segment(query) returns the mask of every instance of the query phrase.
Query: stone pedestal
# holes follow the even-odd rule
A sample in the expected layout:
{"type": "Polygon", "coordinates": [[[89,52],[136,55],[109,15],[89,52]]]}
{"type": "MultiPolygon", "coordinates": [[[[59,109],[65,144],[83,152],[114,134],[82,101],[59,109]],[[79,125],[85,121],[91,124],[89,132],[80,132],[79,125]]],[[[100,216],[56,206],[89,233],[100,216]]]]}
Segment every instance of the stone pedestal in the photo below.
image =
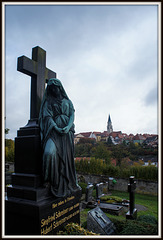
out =
{"type": "Polygon", "coordinates": [[[12,176],[12,185],[7,188],[7,194],[5,202],[5,235],[37,235],[56,234],[66,223],[71,222],[80,223],[79,203],[81,196],[81,190],[76,191],[72,195],[65,198],[55,198],[51,194],[48,188],[43,187],[42,172],[42,164],[41,149],[39,127],[36,121],[32,121],[30,120],[27,125],[19,130],[15,139],[15,172],[12,176]]]}
{"type": "MultiPolygon", "coordinates": [[[[80,224],[80,216],[79,203],[81,195],[81,191],[80,190],[66,198],[59,198],[55,199],[51,196],[43,198],[40,194],[34,196],[30,195],[32,200],[14,197],[8,197],[5,205],[6,208],[5,227],[6,225],[5,232],[6,235],[55,235],[58,231],[62,229],[64,225],[70,222],[74,222],[80,224]]],[[[44,195],[47,189],[42,189],[44,195]]]]}
{"type": "Polygon", "coordinates": [[[126,219],[132,220],[136,220],[137,218],[137,209],[135,208],[134,207],[133,212],[130,212],[130,209],[126,214],[126,219]]]}
{"type": "Polygon", "coordinates": [[[17,136],[15,139],[15,172],[17,173],[32,174],[42,175],[42,171],[41,149],[40,132],[37,120],[29,120],[28,124],[24,127],[17,131],[17,136]]]}

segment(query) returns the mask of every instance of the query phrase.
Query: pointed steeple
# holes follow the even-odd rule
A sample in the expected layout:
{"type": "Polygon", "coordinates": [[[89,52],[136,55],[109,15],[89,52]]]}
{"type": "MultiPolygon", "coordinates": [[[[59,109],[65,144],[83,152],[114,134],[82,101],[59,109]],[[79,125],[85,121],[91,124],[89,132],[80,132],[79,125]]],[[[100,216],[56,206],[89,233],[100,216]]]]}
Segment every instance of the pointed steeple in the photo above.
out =
{"type": "Polygon", "coordinates": [[[107,125],[107,132],[109,133],[113,132],[113,129],[111,120],[110,113],[109,115],[107,125]]]}
{"type": "Polygon", "coordinates": [[[109,115],[108,122],[111,122],[110,113],[109,115]]]}

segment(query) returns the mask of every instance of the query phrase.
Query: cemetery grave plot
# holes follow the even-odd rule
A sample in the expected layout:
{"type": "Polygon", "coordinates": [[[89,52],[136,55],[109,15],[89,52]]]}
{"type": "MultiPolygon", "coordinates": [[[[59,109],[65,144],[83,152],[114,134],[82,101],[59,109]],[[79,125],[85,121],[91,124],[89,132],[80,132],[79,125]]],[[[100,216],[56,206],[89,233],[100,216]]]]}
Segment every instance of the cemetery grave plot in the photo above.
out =
{"type": "Polygon", "coordinates": [[[7,188],[7,195],[5,201],[5,235],[44,235],[48,234],[55,235],[64,225],[71,221],[76,223],[80,223],[80,208],[79,204],[81,196],[81,190],[78,190],[64,198],[57,198],[52,195],[48,188],[43,187],[42,170],[42,163],[40,131],[38,123],[39,111],[42,99],[44,93],[45,85],[49,78],[56,78],[56,73],[46,68],[46,51],[38,46],[32,49],[32,60],[24,56],[18,58],[17,70],[30,76],[31,76],[31,84],[30,119],[25,127],[21,127],[17,132],[17,136],[15,139],[15,172],[12,176],[12,185],[7,188]]]}
{"type": "MultiPolygon", "coordinates": [[[[105,213],[114,224],[115,224],[116,230],[114,234],[117,235],[157,235],[158,233],[158,227],[157,223],[158,219],[157,212],[158,211],[157,204],[157,200],[158,201],[156,196],[146,195],[140,194],[136,194],[135,199],[136,203],[135,206],[137,210],[138,215],[137,219],[133,220],[127,220],[126,222],[126,214],[120,215],[119,216],[108,213],[107,212],[105,213]],[[140,221],[140,219],[144,219],[144,220],[148,219],[148,223],[140,221]]],[[[81,227],[82,225],[85,229],[86,227],[87,215],[90,210],[91,209],[83,209],[81,212],[81,227]]],[[[121,199],[127,198],[129,194],[127,192],[113,191],[112,195],[117,196],[123,198],[121,199]]]]}
{"type": "Polygon", "coordinates": [[[115,202],[111,196],[104,195],[103,190],[103,183],[96,184],[96,202],[93,202],[92,199],[93,185],[91,184],[88,185],[86,189],[86,196],[85,200],[88,200],[86,204],[84,201],[83,206],[85,207],[94,208],[98,206],[105,212],[116,215],[121,215],[126,211],[128,211],[126,215],[127,220],[128,219],[132,219],[136,218],[136,215],[137,211],[134,206],[134,191],[136,188],[136,181],[134,181],[134,177],[132,175],[130,178],[130,184],[128,184],[128,190],[130,194],[130,200],[122,199],[115,197],[114,196],[115,202]],[[112,200],[113,202],[109,201],[111,202],[107,201],[108,198],[112,200]],[[88,204],[88,201],[90,201],[90,204],[88,204]]]}
{"type": "Polygon", "coordinates": [[[97,206],[99,206],[104,212],[108,212],[112,214],[118,215],[123,214],[124,210],[123,206],[119,205],[115,205],[107,203],[101,202],[100,198],[101,199],[104,195],[103,190],[103,183],[100,183],[96,185],[96,190],[97,206]]]}

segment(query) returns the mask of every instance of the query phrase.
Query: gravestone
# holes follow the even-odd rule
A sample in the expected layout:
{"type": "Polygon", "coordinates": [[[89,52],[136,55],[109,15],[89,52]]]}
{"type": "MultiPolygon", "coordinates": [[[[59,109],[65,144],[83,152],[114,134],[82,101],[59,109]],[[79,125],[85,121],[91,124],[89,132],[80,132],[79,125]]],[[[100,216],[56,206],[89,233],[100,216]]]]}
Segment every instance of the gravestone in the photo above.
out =
{"type": "Polygon", "coordinates": [[[87,228],[88,230],[101,235],[109,235],[114,234],[115,228],[114,224],[113,224],[103,211],[98,207],[95,208],[88,212],[87,219],[87,228]]]}
{"type": "Polygon", "coordinates": [[[128,185],[128,190],[130,197],[129,211],[126,214],[126,219],[130,219],[132,220],[137,218],[137,209],[135,207],[135,193],[136,185],[136,181],[134,181],[134,176],[130,176],[130,180],[129,178],[130,183],[128,185]]]}
{"type": "Polygon", "coordinates": [[[17,132],[17,136],[15,139],[15,172],[12,176],[12,186],[7,188],[7,195],[5,203],[5,235],[47,235],[45,234],[53,235],[63,227],[63,225],[72,222],[80,223],[79,202],[81,195],[81,191],[77,191],[65,198],[55,198],[50,193],[48,188],[43,187],[42,172],[42,159],[40,135],[40,131],[38,123],[39,111],[45,87],[45,83],[51,78],[56,78],[56,73],[46,68],[46,51],[39,47],[32,48],[32,60],[24,56],[18,58],[18,65],[17,70],[30,76],[31,76],[31,98],[30,119],[25,127],[20,128],[17,132]]]}
{"type": "Polygon", "coordinates": [[[96,184],[96,194],[97,202],[100,198],[101,197],[105,194],[103,192],[103,188],[104,184],[102,183],[98,183],[100,184],[96,184]]]}
{"type": "Polygon", "coordinates": [[[82,208],[94,208],[95,207],[95,203],[97,205],[96,203],[93,199],[93,195],[92,197],[93,192],[93,188],[94,188],[93,184],[88,184],[88,186],[86,188],[85,201],[82,202],[82,208]]]}
{"type": "Polygon", "coordinates": [[[94,186],[91,184],[90,184],[86,187],[86,191],[85,202],[89,202],[88,203],[92,202],[92,195],[94,186]]]}

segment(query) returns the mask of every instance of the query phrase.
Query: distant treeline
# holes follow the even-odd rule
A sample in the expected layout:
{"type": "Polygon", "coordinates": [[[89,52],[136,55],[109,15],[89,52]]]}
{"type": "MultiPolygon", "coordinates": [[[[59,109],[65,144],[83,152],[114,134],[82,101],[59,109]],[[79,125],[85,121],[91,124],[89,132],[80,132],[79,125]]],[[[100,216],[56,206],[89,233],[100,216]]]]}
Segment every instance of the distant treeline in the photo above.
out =
{"type": "Polygon", "coordinates": [[[135,176],[136,179],[149,180],[153,181],[157,181],[158,179],[158,168],[154,166],[150,165],[151,166],[129,166],[125,168],[123,168],[119,166],[114,166],[110,164],[106,164],[103,160],[92,158],[89,160],[85,160],[75,161],[76,169],[76,170],[78,173],[87,174],[106,175],[110,177],[128,178],[131,176],[135,176]]]}
{"type": "Polygon", "coordinates": [[[111,144],[108,142],[103,142],[97,143],[89,139],[83,139],[79,143],[75,145],[75,157],[89,157],[90,160],[86,159],[78,161],[75,161],[76,167],[77,172],[81,173],[90,174],[95,174],[106,175],[114,177],[128,178],[129,176],[134,175],[138,179],[153,180],[157,181],[158,175],[158,168],[149,164],[149,166],[141,166],[145,163],[140,159],[140,156],[157,156],[158,152],[158,149],[155,149],[146,145],[135,144],[131,142],[128,145],[124,143],[116,145],[111,144]],[[111,161],[113,158],[116,162],[116,166],[113,165],[111,161]]]}
{"type": "Polygon", "coordinates": [[[114,145],[107,142],[101,142],[97,143],[91,139],[81,139],[79,143],[75,145],[75,157],[94,157],[97,159],[104,159],[108,163],[110,162],[112,158],[116,159],[116,164],[117,166],[121,166],[122,161],[124,158],[128,158],[133,161],[138,161],[141,155],[142,156],[157,156],[158,152],[158,149],[149,146],[144,144],[140,144],[131,142],[128,144],[125,143],[114,145]]]}

